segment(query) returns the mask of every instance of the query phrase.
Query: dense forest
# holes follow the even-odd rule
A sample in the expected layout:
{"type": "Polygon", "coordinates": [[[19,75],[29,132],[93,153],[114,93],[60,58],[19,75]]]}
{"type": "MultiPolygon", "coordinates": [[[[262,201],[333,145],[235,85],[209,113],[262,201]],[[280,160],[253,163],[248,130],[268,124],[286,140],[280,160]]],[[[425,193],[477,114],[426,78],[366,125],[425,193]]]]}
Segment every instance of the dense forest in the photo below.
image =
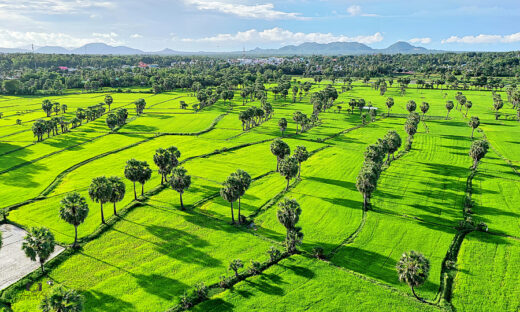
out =
{"type": "Polygon", "coordinates": [[[454,89],[466,89],[470,87],[492,89],[502,88],[509,84],[515,86],[520,74],[520,58],[518,52],[496,53],[480,53],[473,52],[417,55],[386,55],[286,57],[277,65],[268,63],[245,65],[238,65],[235,59],[229,59],[225,57],[179,56],[158,56],[56,55],[34,54],[0,54],[0,81],[3,94],[15,95],[45,95],[60,94],[66,89],[79,88],[92,91],[105,87],[116,88],[125,88],[138,86],[153,88],[154,92],[168,91],[177,88],[192,88],[194,83],[203,87],[218,86],[224,81],[231,86],[247,85],[253,83],[260,74],[265,81],[275,81],[286,75],[300,75],[304,77],[312,77],[317,81],[324,79],[348,81],[350,77],[357,78],[391,77],[410,74],[418,77],[417,84],[427,88],[443,86],[454,89]],[[156,68],[143,68],[136,66],[141,62],[147,64],[157,64],[156,68]]]}

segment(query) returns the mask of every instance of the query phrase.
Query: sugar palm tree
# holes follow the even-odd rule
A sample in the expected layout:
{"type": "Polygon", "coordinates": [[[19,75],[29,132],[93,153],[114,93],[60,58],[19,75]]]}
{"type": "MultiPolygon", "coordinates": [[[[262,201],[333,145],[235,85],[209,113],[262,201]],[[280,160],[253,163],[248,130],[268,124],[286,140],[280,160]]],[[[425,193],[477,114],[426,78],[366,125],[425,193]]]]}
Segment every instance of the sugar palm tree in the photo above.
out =
{"type": "Polygon", "coordinates": [[[282,159],[286,156],[290,154],[290,148],[287,143],[286,143],[280,139],[277,138],[272,142],[270,147],[271,149],[272,154],[276,156],[277,158],[277,172],[279,169],[279,164],[282,159]]]}
{"type": "Polygon", "coordinates": [[[278,125],[282,134],[282,138],[284,136],[284,132],[286,129],[288,124],[286,119],[285,118],[281,118],[278,123],[278,125]]]}
{"type": "Polygon", "coordinates": [[[471,139],[473,139],[474,135],[474,130],[480,125],[480,121],[479,117],[475,116],[472,116],[469,121],[469,125],[472,129],[471,139]]]}
{"type": "Polygon", "coordinates": [[[124,174],[126,178],[133,182],[134,198],[136,200],[137,200],[136,189],[136,183],[139,179],[140,169],[140,161],[139,161],[135,159],[131,159],[127,161],[124,171],[124,174]]]}
{"type": "Polygon", "coordinates": [[[36,258],[38,258],[42,272],[45,273],[44,268],[44,264],[45,262],[55,250],[55,240],[53,235],[47,228],[41,227],[31,227],[28,232],[24,239],[24,241],[22,245],[22,249],[25,253],[27,257],[33,261],[37,261],[36,258]]]}
{"type": "Polygon", "coordinates": [[[83,311],[83,297],[76,291],[72,289],[66,289],[62,286],[58,285],[53,287],[49,293],[43,299],[40,304],[40,309],[44,312],[78,312],[83,311]]]}
{"type": "Polygon", "coordinates": [[[242,222],[241,213],[241,198],[245,193],[250,186],[252,180],[250,175],[246,172],[240,169],[239,169],[234,173],[232,173],[232,176],[235,176],[239,182],[239,187],[238,208],[238,216],[239,224],[243,223],[242,222]]]}
{"type": "Polygon", "coordinates": [[[303,238],[303,234],[300,228],[296,226],[299,220],[300,215],[302,211],[297,201],[293,199],[289,199],[285,198],[278,204],[279,208],[277,212],[277,217],[279,221],[286,229],[286,237],[285,244],[288,252],[293,254],[296,249],[296,245],[301,243],[303,238]]]}
{"type": "Polygon", "coordinates": [[[394,99],[392,97],[388,97],[390,98],[387,98],[386,103],[387,109],[388,107],[388,112],[387,116],[389,116],[391,108],[394,106],[394,99]]]}
{"type": "Polygon", "coordinates": [[[286,191],[288,190],[290,181],[292,178],[296,177],[299,171],[299,167],[298,160],[293,156],[289,156],[287,157],[286,157],[280,161],[279,170],[280,174],[285,177],[286,181],[287,179],[286,191]]]}
{"type": "Polygon", "coordinates": [[[447,121],[449,114],[452,109],[453,109],[454,105],[453,101],[449,100],[446,103],[446,108],[448,112],[446,118],[447,121]]]}
{"type": "Polygon", "coordinates": [[[469,154],[471,158],[472,158],[474,162],[472,168],[472,169],[476,170],[479,162],[486,154],[489,148],[489,143],[485,140],[478,140],[473,142],[470,148],[469,154]]]}
{"type": "Polygon", "coordinates": [[[125,184],[120,177],[113,176],[108,178],[109,183],[111,184],[112,188],[111,196],[109,201],[113,203],[114,216],[115,215],[117,215],[116,204],[118,202],[123,200],[126,192],[126,186],[125,184]]]}
{"type": "Polygon", "coordinates": [[[405,283],[409,285],[413,294],[419,301],[425,301],[417,295],[414,288],[422,285],[427,279],[429,275],[430,266],[429,261],[423,254],[413,251],[405,252],[397,263],[396,268],[398,275],[400,281],[405,283]]]}
{"type": "Polygon", "coordinates": [[[103,204],[109,202],[111,198],[112,194],[112,185],[108,179],[104,176],[100,176],[102,177],[97,177],[93,179],[90,185],[88,190],[90,198],[95,202],[100,203],[101,216],[101,220],[104,225],[105,223],[103,207],[103,204]]]}
{"type": "Polygon", "coordinates": [[[111,109],[111,104],[113,103],[113,99],[111,95],[109,94],[107,94],[104,99],[104,102],[108,107],[109,112],[111,109]]]}
{"type": "Polygon", "coordinates": [[[301,170],[301,163],[305,161],[309,158],[310,155],[305,146],[297,146],[294,152],[294,156],[298,162],[298,178],[300,178],[301,170]]]}
{"type": "Polygon", "coordinates": [[[169,182],[172,189],[176,190],[179,194],[180,198],[181,210],[184,210],[183,201],[182,196],[185,190],[189,188],[191,184],[191,176],[186,174],[187,170],[182,167],[177,167],[179,168],[174,168],[172,171],[172,176],[169,182]]]}
{"type": "Polygon", "coordinates": [[[231,209],[232,224],[235,224],[233,205],[233,201],[234,203],[240,196],[240,182],[235,176],[231,176],[226,179],[226,181],[222,184],[222,188],[220,190],[220,194],[222,198],[230,203],[231,209]]]}
{"type": "Polygon", "coordinates": [[[89,211],[89,209],[85,198],[75,192],[67,194],[61,201],[60,204],[60,217],[69,224],[73,225],[75,229],[75,233],[74,242],[72,246],[76,247],[77,243],[77,239],[78,233],[77,229],[79,225],[83,223],[87,216],[89,211]]]}

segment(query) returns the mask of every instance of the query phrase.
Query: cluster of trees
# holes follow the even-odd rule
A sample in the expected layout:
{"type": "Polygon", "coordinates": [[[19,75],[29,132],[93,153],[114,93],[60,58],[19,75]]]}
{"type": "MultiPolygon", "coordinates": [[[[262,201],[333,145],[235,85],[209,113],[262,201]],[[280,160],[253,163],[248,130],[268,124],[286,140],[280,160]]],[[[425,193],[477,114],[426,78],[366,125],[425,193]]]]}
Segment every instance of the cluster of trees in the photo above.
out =
{"type": "Polygon", "coordinates": [[[405,121],[404,128],[405,130],[408,135],[406,144],[405,148],[408,152],[412,147],[413,139],[418,129],[418,125],[419,125],[421,119],[418,113],[412,111],[407,118],[406,123],[405,121]]]}
{"type": "Polygon", "coordinates": [[[100,204],[101,220],[102,224],[105,224],[105,221],[103,208],[103,204],[110,202],[113,203],[114,215],[117,215],[116,203],[124,199],[126,191],[126,186],[120,177],[115,176],[111,177],[100,176],[93,179],[90,185],[88,190],[89,196],[93,201],[100,204]]]}
{"type": "Polygon", "coordinates": [[[402,141],[398,133],[392,130],[387,133],[383,139],[379,139],[376,143],[368,146],[364,154],[365,158],[361,169],[357,177],[356,186],[358,190],[363,196],[363,209],[368,210],[370,206],[370,199],[373,192],[377,186],[378,180],[382,171],[382,167],[384,163],[385,155],[387,159],[387,163],[390,163],[390,155],[395,159],[395,153],[401,145],[402,141]]]}
{"type": "Polygon", "coordinates": [[[244,216],[241,215],[241,204],[240,200],[250,186],[252,180],[250,175],[246,172],[240,169],[233,173],[223,182],[220,190],[220,194],[223,199],[230,203],[231,211],[232,224],[235,224],[234,212],[233,203],[238,200],[238,224],[242,224],[246,221],[244,216]]]}
{"type": "Polygon", "coordinates": [[[287,181],[286,190],[288,190],[290,181],[292,178],[296,177],[300,178],[301,170],[301,163],[307,160],[310,155],[305,146],[297,146],[292,156],[290,154],[290,148],[287,143],[280,139],[275,139],[271,144],[270,148],[272,153],[277,159],[277,170],[287,181]]]}
{"type": "Polygon", "coordinates": [[[272,118],[274,111],[273,107],[270,103],[266,102],[266,103],[262,104],[262,109],[256,106],[252,106],[240,112],[238,116],[239,119],[242,123],[242,130],[248,130],[272,118]]]}
{"type": "Polygon", "coordinates": [[[116,127],[120,127],[127,123],[126,122],[128,117],[128,112],[126,108],[122,108],[118,110],[117,109],[116,113],[110,113],[107,115],[106,122],[107,126],[113,131],[116,127]]]}
{"type": "Polygon", "coordinates": [[[296,124],[296,133],[298,133],[298,124],[300,127],[300,133],[302,133],[308,130],[313,126],[315,125],[318,120],[318,115],[314,113],[313,114],[312,113],[310,118],[305,114],[300,111],[297,111],[293,113],[293,120],[296,124]]]}
{"type": "Polygon", "coordinates": [[[60,134],[59,130],[61,127],[61,133],[65,133],[69,131],[68,127],[70,123],[63,116],[61,117],[54,116],[48,120],[39,119],[34,122],[31,129],[38,142],[42,141],[45,133],[47,134],[47,138],[49,138],[52,132],[52,136],[60,134]]]}

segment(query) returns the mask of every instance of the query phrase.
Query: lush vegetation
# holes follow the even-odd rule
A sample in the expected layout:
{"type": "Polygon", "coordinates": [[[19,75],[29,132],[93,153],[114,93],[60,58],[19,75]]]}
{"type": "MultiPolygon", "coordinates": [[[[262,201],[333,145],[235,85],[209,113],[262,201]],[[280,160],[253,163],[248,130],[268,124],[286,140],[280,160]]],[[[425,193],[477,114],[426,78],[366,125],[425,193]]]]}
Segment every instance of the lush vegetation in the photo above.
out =
{"type": "Polygon", "coordinates": [[[239,67],[218,59],[198,58],[192,64],[173,58],[150,58],[161,65],[180,62],[171,68],[120,70],[116,66],[133,64],[135,57],[113,57],[111,65],[101,57],[37,56],[38,74],[24,67],[25,56],[2,56],[0,64],[19,78],[5,80],[0,101],[0,222],[10,222],[30,231],[23,248],[30,259],[42,264],[40,269],[2,292],[0,306],[15,311],[53,311],[67,305],[88,311],[179,311],[191,308],[198,311],[255,310],[299,311],[348,310],[420,311],[449,310],[518,310],[520,158],[519,91],[515,84],[518,65],[509,53],[406,56],[329,57],[308,57],[302,64],[289,60],[278,67],[239,67]],[[68,66],[108,67],[104,70],[86,68],[77,73],[57,73],[50,64],[58,58],[68,66]],[[61,80],[61,90],[49,82],[34,81],[34,90],[24,89],[31,77],[61,80]],[[66,247],[66,251],[55,259],[45,262],[56,243],[66,247]],[[77,75],[85,75],[100,83],[87,86],[73,83],[77,75]],[[395,73],[398,64],[418,73],[404,75],[395,73]],[[9,84],[16,79],[25,86],[10,93],[9,84]],[[336,66],[357,61],[359,69],[336,66]],[[118,73],[127,77],[113,82],[118,73]],[[36,282],[28,293],[27,282],[36,282]],[[130,92],[117,92],[121,86],[130,92]]]}

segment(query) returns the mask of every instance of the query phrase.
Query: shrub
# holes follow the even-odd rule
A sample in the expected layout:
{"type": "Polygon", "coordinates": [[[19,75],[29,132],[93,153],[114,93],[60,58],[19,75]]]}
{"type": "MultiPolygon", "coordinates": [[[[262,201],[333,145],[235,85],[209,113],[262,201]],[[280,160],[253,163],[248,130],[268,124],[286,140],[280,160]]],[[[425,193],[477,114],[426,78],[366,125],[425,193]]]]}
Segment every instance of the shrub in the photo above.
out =
{"type": "Polygon", "coordinates": [[[257,261],[251,260],[251,265],[249,269],[249,272],[254,275],[256,275],[260,273],[261,271],[261,263],[257,261]]]}

